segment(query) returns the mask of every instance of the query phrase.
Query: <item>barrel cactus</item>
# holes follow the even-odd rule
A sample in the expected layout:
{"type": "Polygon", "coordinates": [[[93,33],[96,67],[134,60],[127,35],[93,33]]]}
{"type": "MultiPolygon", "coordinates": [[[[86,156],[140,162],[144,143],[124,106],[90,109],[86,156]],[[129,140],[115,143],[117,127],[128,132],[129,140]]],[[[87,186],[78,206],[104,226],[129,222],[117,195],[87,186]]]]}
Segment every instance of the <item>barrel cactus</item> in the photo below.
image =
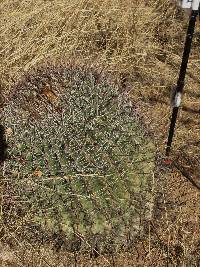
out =
{"type": "Polygon", "coordinates": [[[92,69],[83,67],[59,66],[45,66],[28,73],[15,87],[9,103],[3,107],[1,119],[6,131],[6,138],[8,146],[8,158],[4,163],[4,170],[3,175],[7,178],[12,189],[10,194],[20,200],[20,210],[14,212],[28,216],[32,223],[40,225],[43,230],[57,232],[62,231],[66,237],[72,240],[75,234],[88,244],[92,244],[94,237],[101,236],[102,242],[97,241],[102,251],[106,250],[107,241],[111,242],[115,248],[125,243],[128,234],[134,237],[140,229],[141,216],[148,217],[149,203],[148,187],[154,166],[154,146],[138,119],[138,115],[126,92],[104,75],[98,73],[92,69]]]}

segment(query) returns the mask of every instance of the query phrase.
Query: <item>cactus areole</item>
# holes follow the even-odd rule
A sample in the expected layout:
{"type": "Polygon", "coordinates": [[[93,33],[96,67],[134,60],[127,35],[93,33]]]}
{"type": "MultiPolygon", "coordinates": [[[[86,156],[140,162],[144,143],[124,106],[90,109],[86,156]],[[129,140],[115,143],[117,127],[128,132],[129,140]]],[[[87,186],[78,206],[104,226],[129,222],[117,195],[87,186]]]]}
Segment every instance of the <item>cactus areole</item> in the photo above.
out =
{"type": "Polygon", "coordinates": [[[4,175],[9,181],[13,194],[23,201],[20,207],[25,214],[31,214],[31,219],[35,224],[39,224],[44,230],[64,232],[66,236],[73,236],[75,231],[81,235],[83,240],[89,240],[95,235],[105,236],[104,241],[101,245],[105,250],[107,238],[117,244],[125,242],[128,229],[133,237],[140,230],[140,221],[148,216],[150,207],[148,189],[149,182],[154,166],[154,147],[139,119],[137,111],[130,101],[127,93],[121,91],[119,87],[103,75],[100,75],[91,69],[82,67],[55,67],[48,66],[33,71],[25,76],[23,80],[15,86],[13,96],[10,101],[2,110],[2,124],[5,126],[9,158],[4,165],[4,175]]]}

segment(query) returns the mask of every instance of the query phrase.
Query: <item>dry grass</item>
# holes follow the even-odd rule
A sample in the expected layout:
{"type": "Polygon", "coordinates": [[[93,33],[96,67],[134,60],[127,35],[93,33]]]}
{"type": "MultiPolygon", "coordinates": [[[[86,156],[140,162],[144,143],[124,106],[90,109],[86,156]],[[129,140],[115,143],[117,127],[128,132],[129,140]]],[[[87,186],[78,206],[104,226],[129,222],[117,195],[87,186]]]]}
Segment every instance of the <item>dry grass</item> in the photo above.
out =
{"type": "Polygon", "coordinates": [[[175,8],[169,1],[165,1],[161,4],[150,1],[132,1],[128,0],[124,1],[98,1],[90,0],[85,1],[75,0],[67,2],[63,0],[54,2],[41,0],[33,1],[9,1],[4,1],[0,4],[1,16],[0,34],[1,40],[1,80],[7,82],[12,78],[16,79],[25,71],[42,60],[49,58],[52,60],[61,60],[65,61],[74,58],[80,60],[87,60],[95,64],[101,64],[106,67],[110,71],[127,74],[145,76],[145,79],[154,77],[157,81],[161,69],[156,65],[161,61],[156,57],[165,58],[167,53],[173,56],[173,52],[177,52],[176,50],[182,37],[182,26],[180,21],[175,20],[178,14],[175,8]]]}
{"type": "MultiPolygon", "coordinates": [[[[166,138],[169,121],[170,109],[168,104],[171,87],[176,84],[181,58],[187,23],[187,17],[168,0],[153,1],[147,0],[125,0],[121,1],[103,0],[59,0],[55,1],[47,0],[1,0],[0,5],[0,87],[5,93],[9,92],[12,84],[33,66],[46,61],[57,62],[75,61],[103,68],[114,75],[123,86],[130,86],[132,90],[133,101],[140,103],[144,118],[151,129],[162,151],[166,138]]],[[[159,215],[152,222],[157,231],[151,233],[153,226],[149,227],[149,237],[138,250],[143,252],[140,257],[124,254],[115,260],[115,266],[134,266],[152,266],[200,266],[195,263],[188,262],[188,255],[193,255],[198,261],[199,257],[198,251],[200,239],[198,234],[200,213],[198,205],[199,201],[199,194],[176,169],[165,173],[167,184],[162,181],[156,185],[157,190],[164,196],[159,215]]],[[[200,106],[199,75],[200,63],[199,28],[195,34],[192,54],[190,60],[183,106],[180,114],[175,141],[174,158],[178,160],[181,169],[192,175],[196,182],[199,182],[199,160],[200,148],[199,144],[200,106]]],[[[50,263],[54,256],[44,256],[50,263]]],[[[48,264],[41,261],[37,266],[48,266],[48,264]]],[[[20,264],[6,266],[35,266],[20,264]]],[[[87,260],[88,266],[97,266],[91,263],[87,260]]],[[[103,260],[102,266],[110,265],[103,260]]],[[[111,264],[114,259],[108,260],[111,264]]]]}

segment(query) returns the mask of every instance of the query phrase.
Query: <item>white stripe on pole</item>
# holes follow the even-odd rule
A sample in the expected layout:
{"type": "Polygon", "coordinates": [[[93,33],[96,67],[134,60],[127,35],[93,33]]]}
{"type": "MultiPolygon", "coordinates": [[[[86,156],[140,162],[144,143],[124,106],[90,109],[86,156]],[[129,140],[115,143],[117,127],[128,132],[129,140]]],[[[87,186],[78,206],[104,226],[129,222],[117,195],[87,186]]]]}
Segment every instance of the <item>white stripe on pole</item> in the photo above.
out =
{"type": "Polygon", "coordinates": [[[191,9],[192,7],[192,0],[183,0],[181,1],[180,2],[180,6],[184,9],[191,9]]]}
{"type": "Polygon", "coordinates": [[[180,6],[184,9],[190,9],[194,10],[194,11],[199,9],[200,1],[200,0],[181,0],[183,1],[179,1],[180,6]]]}
{"type": "Polygon", "coordinates": [[[192,3],[192,10],[199,10],[200,0],[193,0],[192,3]]]}
{"type": "Polygon", "coordinates": [[[182,93],[181,92],[177,92],[174,99],[174,107],[179,107],[181,103],[182,95],[182,93]]]}

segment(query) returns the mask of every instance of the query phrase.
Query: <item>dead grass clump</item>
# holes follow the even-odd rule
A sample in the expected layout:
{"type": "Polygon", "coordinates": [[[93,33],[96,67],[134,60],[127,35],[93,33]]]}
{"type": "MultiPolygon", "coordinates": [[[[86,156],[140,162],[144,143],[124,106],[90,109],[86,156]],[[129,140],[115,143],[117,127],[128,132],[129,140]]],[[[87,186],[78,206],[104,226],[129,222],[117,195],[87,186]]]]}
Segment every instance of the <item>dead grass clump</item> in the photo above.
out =
{"type": "Polygon", "coordinates": [[[146,80],[158,74],[157,63],[161,58],[165,61],[168,51],[172,52],[178,49],[173,46],[179,44],[182,30],[182,22],[175,20],[179,13],[171,3],[170,1],[166,1],[161,4],[156,3],[131,1],[127,0],[122,2],[103,1],[97,2],[93,0],[87,1],[59,1],[55,3],[39,0],[33,3],[17,1],[12,5],[9,0],[1,3],[1,10],[2,21],[0,26],[1,32],[1,79],[9,83],[11,77],[16,78],[20,76],[22,72],[28,70],[29,68],[47,57],[53,59],[66,60],[73,57],[79,60],[85,60],[103,65],[113,72],[125,72],[135,76],[138,75],[146,80]]]}

